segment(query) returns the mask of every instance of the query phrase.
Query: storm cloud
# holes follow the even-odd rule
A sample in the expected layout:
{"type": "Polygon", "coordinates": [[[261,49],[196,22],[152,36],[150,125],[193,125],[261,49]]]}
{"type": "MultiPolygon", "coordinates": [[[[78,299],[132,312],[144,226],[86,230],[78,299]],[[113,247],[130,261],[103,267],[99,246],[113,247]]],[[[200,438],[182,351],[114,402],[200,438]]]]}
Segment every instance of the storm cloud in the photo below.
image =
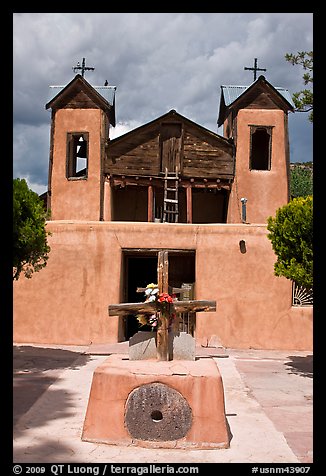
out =
{"type": "MultiPolygon", "coordinates": [[[[291,94],[304,88],[301,68],[285,61],[284,54],[313,50],[313,13],[13,13],[14,141],[14,177],[25,177],[36,192],[41,193],[47,189],[51,111],[45,109],[45,104],[51,99],[49,85],[65,85],[76,76],[72,68],[85,57],[87,65],[96,69],[85,73],[85,79],[93,85],[103,85],[106,80],[116,87],[116,128],[111,130],[111,137],[116,137],[173,109],[212,131],[222,134],[222,130],[217,131],[217,119],[220,96],[220,86],[228,84],[249,85],[253,80],[253,74],[243,68],[253,65],[254,58],[258,58],[258,66],[268,70],[262,73],[271,84],[287,88],[291,94]]],[[[312,127],[305,113],[289,114],[290,148],[291,163],[312,160],[312,127]]]]}

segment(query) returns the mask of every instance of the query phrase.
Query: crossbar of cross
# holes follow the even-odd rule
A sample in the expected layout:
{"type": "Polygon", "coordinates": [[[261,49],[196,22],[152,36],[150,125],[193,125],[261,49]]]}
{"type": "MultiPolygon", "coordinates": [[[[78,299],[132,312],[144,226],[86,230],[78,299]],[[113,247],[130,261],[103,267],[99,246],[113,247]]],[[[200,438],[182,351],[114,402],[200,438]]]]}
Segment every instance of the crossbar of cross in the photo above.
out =
{"type": "Polygon", "coordinates": [[[257,71],[266,71],[266,69],[264,68],[258,68],[257,63],[257,58],[254,58],[254,66],[252,67],[244,67],[244,70],[249,70],[254,72],[254,81],[256,81],[257,75],[257,71]]]}
{"type": "Polygon", "coordinates": [[[74,72],[78,72],[76,71],[81,70],[82,76],[83,78],[84,76],[85,71],[93,71],[96,69],[93,67],[89,67],[85,66],[85,59],[84,57],[82,61],[82,65],[81,67],[79,61],[76,66],[72,68],[74,72]]]}

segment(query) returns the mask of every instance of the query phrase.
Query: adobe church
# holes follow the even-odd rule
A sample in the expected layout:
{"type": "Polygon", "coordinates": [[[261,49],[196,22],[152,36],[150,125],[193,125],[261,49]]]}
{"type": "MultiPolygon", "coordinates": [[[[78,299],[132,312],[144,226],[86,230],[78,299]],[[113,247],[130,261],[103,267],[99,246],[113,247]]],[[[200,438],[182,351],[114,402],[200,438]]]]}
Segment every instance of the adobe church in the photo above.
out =
{"type": "Polygon", "coordinates": [[[115,126],[115,86],[93,86],[79,73],[66,87],[53,88],[53,96],[46,106],[51,112],[51,125],[47,206],[52,213],[46,229],[52,234],[47,238],[51,249],[47,266],[30,279],[21,278],[14,285],[14,342],[19,343],[85,345],[126,341],[140,329],[135,315],[108,317],[108,306],[114,303],[143,302],[144,296],[139,290],[157,281],[158,252],[168,251],[168,287],[178,291],[178,299],[210,299],[216,301],[216,312],[180,315],[180,325],[195,337],[198,344],[207,345],[215,339],[225,347],[263,349],[312,350],[312,304],[304,300],[294,299],[292,282],[274,275],[275,255],[267,235],[267,217],[289,201],[289,158],[288,113],[295,109],[287,89],[272,86],[262,75],[248,86],[221,86],[217,124],[223,127],[223,136],[209,130],[173,110],[115,139],[110,140],[110,129],[115,126]]]}

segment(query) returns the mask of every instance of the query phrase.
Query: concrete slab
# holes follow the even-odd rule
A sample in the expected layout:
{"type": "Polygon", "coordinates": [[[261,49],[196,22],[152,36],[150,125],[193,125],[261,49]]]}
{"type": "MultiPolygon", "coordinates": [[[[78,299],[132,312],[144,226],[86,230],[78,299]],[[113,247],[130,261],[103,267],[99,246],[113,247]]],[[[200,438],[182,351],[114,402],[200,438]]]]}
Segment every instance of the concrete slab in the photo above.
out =
{"type": "Polygon", "coordinates": [[[14,383],[20,383],[16,389],[30,399],[29,404],[24,407],[22,398],[16,398],[16,423],[14,427],[14,463],[56,463],[65,462],[94,463],[98,462],[135,463],[285,463],[312,463],[312,435],[310,421],[312,421],[312,372],[307,363],[309,353],[226,349],[229,358],[214,358],[222,376],[225,393],[226,416],[231,434],[230,448],[203,450],[133,448],[86,442],[81,440],[81,436],[93,374],[96,367],[106,359],[106,355],[90,355],[84,347],[18,345],[15,357],[21,363],[15,368],[14,383]],[[276,405],[270,405],[272,399],[267,397],[270,392],[281,395],[276,405]],[[246,363],[253,358],[255,373],[246,363]],[[31,361],[28,352],[33,355],[33,365],[23,365],[31,361]],[[39,389],[31,392],[31,382],[39,389]],[[262,370],[260,377],[258,363],[261,359],[262,370]],[[295,412],[300,423],[295,427],[295,412]],[[60,353],[53,356],[52,349],[57,349],[60,353]],[[268,383],[264,394],[263,379],[268,383]],[[266,366],[266,361],[271,363],[271,367],[266,366]],[[279,362],[279,367],[275,367],[275,362],[279,362]],[[301,403],[293,405],[294,401],[301,403]]]}
{"type": "Polygon", "coordinates": [[[282,432],[296,455],[302,463],[312,462],[313,418],[313,410],[312,406],[313,398],[312,376],[313,372],[313,356],[308,352],[304,353],[282,352],[275,354],[276,359],[267,358],[263,351],[252,351],[246,359],[239,351],[235,357],[235,365],[243,380],[250,389],[251,394],[259,403],[267,416],[271,420],[278,431],[282,432]]]}

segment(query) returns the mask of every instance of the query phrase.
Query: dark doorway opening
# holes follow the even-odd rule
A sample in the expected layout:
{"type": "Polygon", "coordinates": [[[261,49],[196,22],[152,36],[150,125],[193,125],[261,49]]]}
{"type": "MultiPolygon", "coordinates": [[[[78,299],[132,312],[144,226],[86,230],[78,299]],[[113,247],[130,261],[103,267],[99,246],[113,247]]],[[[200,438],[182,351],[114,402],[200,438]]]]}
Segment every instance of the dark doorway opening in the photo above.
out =
{"type": "Polygon", "coordinates": [[[228,195],[227,191],[214,189],[199,189],[193,188],[192,193],[192,215],[193,219],[192,222],[197,224],[206,223],[226,223],[228,195]]]}
{"type": "MultiPolygon", "coordinates": [[[[157,283],[157,256],[155,253],[151,255],[138,254],[129,254],[125,254],[125,288],[124,302],[144,302],[144,293],[138,293],[136,288],[145,288],[148,283],[157,283]]],[[[140,328],[136,315],[131,314],[125,317],[125,337],[127,341],[128,339],[140,330],[146,331],[150,331],[151,327],[143,326],[140,328]]]]}
{"type": "Polygon", "coordinates": [[[127,186],[123,187],[112,187],[112,208],[113,212],[112,221],[134,221],[147,222],[148,220],[147,211],[148,194],[147,187],[137,186],[127,186]]]}
{"type": "MultiPolygon", "coordinates": [[[[159,249],[154,249],[148,250],[144,249],[124,250],[124,283],[123,302],[133,303],[138,302],[143,302],[145,298],[144,292],[137,292],[137,288],[145,288],[148,284],[153,283],[157,284],[157,275],[158,253],[159,249]]],[[[195,285],[195,251],[191,250],[168,250],[169,267],[168,276],[169,292],[173,292],[173,288],[181,288],[185,284],[195,285]]],[[[124,317],[124,327],[125,339],[127,340],[139,331],[151,331],[151,326],[140,326],[135,313],[124,317]]],[[[195,299],[194,293],[190,298],[195,299]]],[[[182,297],[178,296],[179,300],[182,297]]]]}

